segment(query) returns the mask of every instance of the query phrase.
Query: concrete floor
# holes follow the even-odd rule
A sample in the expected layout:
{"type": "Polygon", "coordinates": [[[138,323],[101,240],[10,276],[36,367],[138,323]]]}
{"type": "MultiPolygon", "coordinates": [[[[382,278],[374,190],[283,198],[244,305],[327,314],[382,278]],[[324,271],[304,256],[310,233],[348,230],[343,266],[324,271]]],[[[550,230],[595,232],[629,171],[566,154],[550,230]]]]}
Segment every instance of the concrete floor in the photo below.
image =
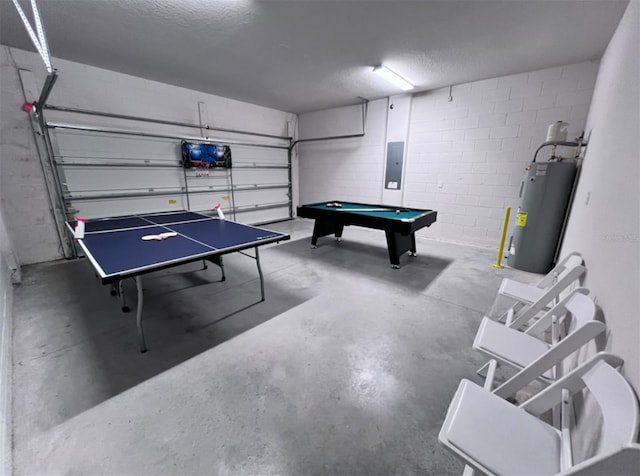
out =
{"type": "MultiPolygon", "coordinates": [[[[255,261],[236,253],[225,258],[227,280],[219,283],[220,271],[214,266],[203,272],[197,263],[145,276],[144,322],[149,353],[139,354],[133,313],[120,313],[118,299],[97,281],[87,260],[65,261],[24,267],[24,283],[14,290],[14,474],[200,475],[321,475],[460,474],[464,466],[439,445],[436,438],[451,397],[461,378],[476,379],[474,372],[483,361],[470,347],[481,317],[490,307],[502,277],[521,274],[511,269],[494,270],[495,251],[428,240],[428,229],[418,237],[418,257],[402,256],[401,270],[390,269],[383,231],[347,227],[341,244],[328,237],[320,240],[318,249],[309,248],[312,221],[298,220],[268,226],[292,235],[291,241],[261,248],[261,260],[266,282],[266,302],[261,302],[255,261]]],[[[135,307],[135,287],[131,281],[126,284],[130,303],[135,307]]]]}

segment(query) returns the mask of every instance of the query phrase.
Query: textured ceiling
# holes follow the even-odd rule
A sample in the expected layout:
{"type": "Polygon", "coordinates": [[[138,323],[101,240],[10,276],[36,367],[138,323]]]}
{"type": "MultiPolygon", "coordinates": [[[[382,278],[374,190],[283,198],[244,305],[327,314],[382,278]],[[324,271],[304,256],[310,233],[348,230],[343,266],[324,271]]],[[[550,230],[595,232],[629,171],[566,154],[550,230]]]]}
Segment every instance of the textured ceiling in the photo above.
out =
{"type": "MultiPolygon", "coordinates": [[[[384,63],[415,84],[418,91],[509,74],[600,58],[625,10],[628,0],[477,0],[369,1],[291,0],[287,1],[213,0],[40,0],[39,5],[52,56],[291,112],[299,113],[356,103],[359,97],[374,99],[401,92],[370,72],[373,66],[384,63]]],[[[35,51],[11,0],[0,0],[0,43],[35,51]]],[[[19,0],[30,17],[30,1],[19,0]]]]}

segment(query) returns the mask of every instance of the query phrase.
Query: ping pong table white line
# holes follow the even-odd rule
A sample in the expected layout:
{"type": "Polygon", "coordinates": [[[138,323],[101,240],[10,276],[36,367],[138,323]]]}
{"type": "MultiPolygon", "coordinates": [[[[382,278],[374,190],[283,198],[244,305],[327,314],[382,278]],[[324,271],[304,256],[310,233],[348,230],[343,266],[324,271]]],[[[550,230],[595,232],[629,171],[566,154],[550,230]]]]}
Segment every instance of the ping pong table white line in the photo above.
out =
{"type": "MultiPolygon", "coordinates": [[[[142,314],[144,299],[144,294],[142,284],[142,275],[136,271],[148,270],[152,272],[155,268],[168,267],[174,263],[177,265],[182,264],[186,264],[185,257],[156,263],[153,265],[130,269],[124,271],[135,279],[138,298],[137,302],[136,317],[136,324],[138,331],[139,344],[141,352],[147,351],[142,322],[142,314]]],[[[251,257],[242,251],[251,247],[255,247],[255,257],[252,258],[256,261],[259,275],[261,298],[263,302],[265,298],[264,289],[264,280],[259,257],[259,245],[263,239],[281,237],[285,234],[247,225],[241,225],[251,228],[255,228],[268,231],[273,234],[258,237],[257,240],[240,244],[233,247],[220,248],[216,248],[187,236],[177,232],[175,233],[214,251],[219,251],[218,256],[236,251],[251,257]]],[[[122,286],[124,277],[118,275],[121,273],[111,274],[107,275],[84,244],[84,240],[80,239],[78,241],[85,252],[85,256],[90,260],[102,278],[119,276],[118,283],[119,291],[121,295],[123,310],[125,309],[124,292],[122,286]]],[[[209,250],[207,252],[189,256],[189,260],[196,261],[200,259],[204,259],[212,254],[209,250]]],[[[154,225],[174,231],[164,226],[154,224],[154,225]]],[[[68,228],[71,229],[71,225],[67,223],[68,228]]],[[[206,220],[194,220],[197,222],[206,220]]]]}
{"type": "MultiPolygon", "coordinates": [[[[156,263],[154,267],[149,266],[132,269],[125,271],[135,280],[137,293],[136,320],[140,350],[143,354],[147,350],[142,323],[142,315],[144,299],[144,292],[142,284],[142,273],[134,273],[138,270],[143,270],[147,269],[151,272],[154,268],[169,267],[174,261],[177,265],[186,263],[184,258],[156,263]]],[[[220,257],[225,254],[237,251],[244,255],[251,257],[256,261],[259,277],[260,285],[261,301],[265,301],[264,283],[264,279],[259,257],[259,244],[261,239],[270,238],[267,236],[263,236],[254,241],[240,244],[233,247],[221,248],[215,248],[193,239],[191,240],[220,253],[216,255],[220,257]],[[243,252],[243,250],[254,246],[255,252],[255,258],[243,252]],[[224,253],[220,252],[224,249],[224,253]]],[[[124,311],[126,305],[124,298],[124,292],[122,287],[125,277],[119,275],[118,284],[119,292],[121,296],[122,308],[124,311]]],[[[211,256],[212,252],[208,252],[189,256],[189,260],[196,261],[211,256]]],[[[91,256],[83,245],[82,241],[81,244],[87,256],[91,256]]],[[[279,233],[274,233],[273,238],[284,236],[279,233]]],[[[220,266],[224,277],[224,268],[220,259],[220,266]]],[[[189,237],[179,234],[179,235],[189,239],[189,237]]],[[[118,276],[113,274],[111,276],[118,276]]]]}
{"type": "MultiPolygon", "coordinates": [[[[204,217],[201,219],[191,220],[187,220],[162,224],[154,224],[153,226],[157,226],[161,227],[165,225],[184,224],[210,220],[221,220],[217,217],[210,217],[199,212],[195,212],[186,210],[181,211],[163,212],[148,214],[144,216],[157,216],[184,213],[190,213],[204,217]]],[[[85,231],[85,234],[91,234],[110,233],[114,232],[138,229],[150,228],[152,225],[144,226],[104,230],[94,231],[89,232],[85,231]]],[[[91,221],[104,221],[118,219],[135,218],[144,219],[142,215],[133,214],[120,217],[114,217],[98,219],[91,219],[91,221]]],[[[255,229],[267,230],[273,233],[282,234],[280,233],[263,227],[247,224],[238,223],[232,220],[224,220],[255,229]]],[[[152,223],[151,220],[146,220],[152,223]]]]}
{"type": "MultiPolygon", "coordinates": [[[[115,228],[106,230],[98,230],[89,232],[85,231],[85,235],[88,234],[115,233],[114,232],[142,229],[150,228],[154,226],[159,227],[163,227],[167,225],[175,225],[192,223],[196,223],[206,221],[215,221],[220,219],[215,218],[206,218],[190,220],[160,224],[148,221],[153,224],[148,225],[144,225],[131,227],[115,228]]],[[[145,220],[143,217],[135,217],[138,218],[145,220]]]]}
{"type": "MultiPolygon", "coordinates": [[[[89,250],[85,245],[83,239],[79,239],[78,242],[82,248],[86,256],[94,266],[100,277],[104,279],[117,276],[123,272],[134,274],[137,272],[142,271],[156,267],[178,263],[187,257],[178,258],[166,261],[158,262],[148,265],[135,268],[128,268],[119,272],[107,274],[89,250]]],[[[178,235],[191,240],[203,246],[209,250],[205,252],[190,256],[189,258],[193,257],[194,260],[203,259],[211,254],[211,251],[219,251],[219,249],[190,238],[182,234],[178,233],[178,235]]],[[[142,229],[152,227],[150,226],[127,228],[116,230],[110,230],[106,232],[122,231],[126,231],[134,229],[142,229]]],[[[163,228],[167,228],[156,224],[152,225],[163,228]]],[[[91,234],[96,234],[99,232],[94,232],[91,234]]],[[[205,220],[197,220],[201,222],[205,220]]]]}
{"type": "MultiPolygon", "coordinates": [[[[158,262],[148,265],[135,268],[128,268],[119,272],[107,274],[85,245],[81,238],[78,242],[98,273],[102,279],[105,279],[117,276],[124,272],[127,274],[135,274],[142,271],[148,270],[167,265],[177,264],[187,257],[178,258],[166,261],[158,262]]],[[[257,237],[255,241],[243,243],[232,247],[222,248],[217,248],[189,237],[180,233],[177,233],[181,236],[199,244],[210,250],[205,252],[189,256],[195,260],[202,259],[212,254],[211,252],[224,250],[230,252],[236,251],[240,248],[244,247],[249,248],[261,243],[262,240],[274,237],[278,235],[283,235],[282,233],[266,230],[274,234],[257,237]]],[[[150,228],[152,225],[147,226],[130,228],[124,228],[117,230],[107,230],[103,232],[127,231],[128,230],[150,228]]],[[[208,220],[192,220],[183,222],[175,222],[178,224],[207,221],[208,220]]],[[[154,226],[165,228],[171,231],[175,231],[160,225],[154,224],[154,226]]],[[[249,225],[243,225],[254,229],[259,228],[249,225]]],[[[97,234],[102,232],[91,232],[90,234],[97,234]]],[[[211,220],[218,220],[218,218],[208,218],[211,220]]],[[[71,229],[70,225],[67,222],[67,226],[71,229]]]]}
{"type": "MultiPolygon", "coordinates": [[[[170,231],[171,232],[177,233],[177,235],[215,251],[219,251],[221,249],[202,242],[184,234],[177,231],[169,227],[169,225],[181,224],[188,223],[196,223],[210,220],[198,219],[199,220],[190,220],[185,222],[181,222],[159,225],[158,223],[157,225],[170,231]]],[[[151,220],[147,220],[144,216],[140,216],[141,219],[151,222],[151,220]]]]}
{"type": "Polygon", "coordinates": [[[85,254],[85,255],[90,261],[100,276],[103,279],[111,275],[107,275],[103,269],[98,263],[85,245],[82,239],[78,239],[77,243],[79,243],[83,250],[85,254]]]}
{"type": "MultiPolygon", "coordinates": [[[[267,230],[273,233],[281,234],[283,234],[266,228],[249,224],[238,223],[238,222],[232,220],[228,220],[224,219],[223,221],[228,221],[248,227],[256,229],[267,230]]],[[[217,217],[210,217],[200,212],[198,212],[187,210],[183,210],[182,213],[186,213],[184,212],[196,214],[210,219],[220,219],[217,217]]],[[[166,212],[169,213],[180,213],[180,212],[166,212]]]]}
{"type": "MultiPolygon", "coordinates": [[[[149,265],[142,266],[135,268],[129,268],[113,273],[107,274],[95,259],[81,240],[79,242],[86,255],[99,273],[100,277],[104,279],[115,277],[122,274],[133,275],[138,274],[143,271],[149,270],[150,271],[156,268],[178,264],[186,259],[195,261],[206,258],[216,251],[225,251],[219,254],[225,254],[247,248],[255,247],[265,239],[275,237],[282,234],[274,232],[274,236],[267,236],[259,237],[257,240],[236,245],[232,247],[218,248],[213,247],[200,242],[194,239],[190,240],[206,247],[209,251],[204,252],[170,260],[164,261],[159,261],[149,265]]],[[[189,239],[191,239],[183,235],[179,235],[189,239]]],[[[125,276],[124,278],[132,276],[125,276]]]]}
{"type": "MultiPolygon", "coordinates": [[[[213,252],[224,250],[230,252],[236,251],[240,248],[251,248],[262,242],[260,241],[284,234],[275,231],[249,225],[239,224],[254,229],[266,230],[274,234],[261,236],[251,242],[245,242],[232,247],[221,248],[217,248],[171,229],[167,225],[194,223],[219,220],[217,217],[210,217],[194,212],[189,212],[206,217],[202,219],[181,221],[162,225],[154,223],[140,215],[129,215],[129,217],[134,217],[149,221],[151,224],[147,226],[143,226],[91,232],[84,234],[93,234],[108,233],[120,231],[125,231],[155,227],[163,228],[176,233],[180,236],[207,248],[210,251],[188,256],[189,259],[193,258],[194,260],[203,259],[208,256],[213,252]]],[[[100,277],[104,279],[120,275],[123,272],[131,274],[167,265],[177,264],[187,257],[178,258],[166,261],[158,262],[148,265],[135,268],[128,268],[119,272],[107,274],[100,265],[84,244],[82,240],[78,240],[86,255],[99,273],[100,277]]],[[[170,212],[173,213],[184,213],[182,212],[170,212]]]]}
{"type": "MultiPolygon", "coordinates": [[[[192,237],[179,232],[173,229],[168,226],[179,224],[192,223],[197,223],[205,221],[209,221],[220,220],[217,218],[210,218],[207,220],[202,219],[194,220],[165,224],[157,224],[156,226],[163,228],[175,233],[179,236],[181,236],[196,243],[204,246],[216,251],[227,248],[217,248],[213,246],[206,243],[200,241],[192,237]]],[[[250,243],[258,243],[260,240],[269,238],[274,235],[266,235],[255,238],[257,240],[250,243]]],[[[254,228],[249,225],[239,224],[238,225],[254,228]]],[[[277,235],[281,233],[279,233],[268,230],[275,235],[277,235]]],[[[138,217],[144,220],[147,220],[142,216],[138,217]]],[[[236,245],[241,246],[247,243],[243,243],[242,245],[236,245]]],[[[235,222],[231,222],[235,224],[235,222]]]]}

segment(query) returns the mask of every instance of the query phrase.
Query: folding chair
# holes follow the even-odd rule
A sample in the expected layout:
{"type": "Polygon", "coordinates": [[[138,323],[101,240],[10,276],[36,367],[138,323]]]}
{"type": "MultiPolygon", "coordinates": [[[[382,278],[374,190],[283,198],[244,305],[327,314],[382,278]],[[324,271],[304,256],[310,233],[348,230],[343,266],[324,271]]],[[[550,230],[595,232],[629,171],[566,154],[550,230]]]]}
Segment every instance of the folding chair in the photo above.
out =
{"type": "Polygon", "coordinates": [[[563,476],[580,476],[625,475],[637,475],[640,467],[640,444],[632,443],[631,444],[622,446],[619,450],[606,454],[599,455],[583,463],[577,464],[568,471],[563,473],[563,476]]]}
{"type": "Polygon", "coordinates": [[[498,318],[499,321],[505,321],[508,326],[520,328],[541,311],[547,310],[556,303],[561,293],[572,285],[586,272],[581,255],[575,252],[570,254],[561,261],[544,277],[536,284],[528,284],[507,278],[503,279],[490,313],[491,316],[500,296],[506,297],[516,301],[511,307],[498,318]]]}
{"type": "Polygon", "coordinates": [[[530,327],[522,332],[485,317],[482,320],[473,344],[473,348],[485,354],[492,360],[478,371],[480,375],[487,369],[485,389],[492,390],[494,376],[497,364],[503,364],[519,370],[516,374],[495,389],[494,393],[504,398],[508,398],[533,381],[538,380],[548,384],[562,376],[562,361],[607,329],[605,324],[595,319],[595,304],[589,296],[587,288],[576,288],[530,327]],[[544,341],[540,336],[551,329],[551,342],[544,341]]]}
{"type": "MultiPolygon", "coordinates": [[[[627,380],[614,368],[622,364],[622,359],[612,354],[600,353],[518,407],[468,380],[462,380],[454,396],[439,434],[439,441],[468,465],[465,474],[471,474],[477,470],[489,475],[556,475],[570,473],[574,474],[588,474],[589,469],[616,455],[636,441],[640,419],[640,412],[636,395],[627,380]],[[597,451],[578,464],[574,462],[571,444],[573,415],[571,397],[585,388],[597,402],[602,418],[602,427],[597,451]],[[557,405],[562,407],[562,428],[555,428],[541,419],[542,415],[557,405]]],[[[589,413],[584,417],[591,421],[597,416],[589,413]]],[[[598,411],[590,406],[592,411],[598,411]]]]}

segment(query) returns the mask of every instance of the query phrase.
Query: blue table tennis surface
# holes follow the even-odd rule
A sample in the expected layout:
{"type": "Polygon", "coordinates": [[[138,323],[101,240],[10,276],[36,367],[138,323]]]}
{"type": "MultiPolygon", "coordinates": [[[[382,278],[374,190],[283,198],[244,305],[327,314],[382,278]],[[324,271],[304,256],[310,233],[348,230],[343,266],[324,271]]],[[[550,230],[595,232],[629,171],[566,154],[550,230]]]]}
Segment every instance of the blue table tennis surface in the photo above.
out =
{"type": "MultiPolygon", "coordinates": [[[[178,212],[161,213],[88,220],[85,225],[85,237],[78,241],[103,280],[131,276],[216,255],[220,255],[279,241],[288,240],[291,236],[259,227],[241,224],[231,221],[214,218],[195,212],[182,211],[178,212]],[[160,240],[142,240],[144,235],[156,235],[168,232],[177,232],[179,235],[160,240]]],[[[69,227],[75,227],[75,222],[70,222],[69,227]]]]}

